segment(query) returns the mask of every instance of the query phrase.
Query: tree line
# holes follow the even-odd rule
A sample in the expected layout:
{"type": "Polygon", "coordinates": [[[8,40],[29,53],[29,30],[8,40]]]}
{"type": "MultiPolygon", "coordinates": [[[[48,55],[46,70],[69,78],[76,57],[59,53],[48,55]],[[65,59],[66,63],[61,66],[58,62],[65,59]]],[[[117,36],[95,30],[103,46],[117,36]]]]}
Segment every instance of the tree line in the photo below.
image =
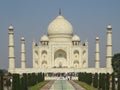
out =
{"type": "MultiPolygon", "coordinates": [[[[27,74],[25,73],[21,75],[19,74],[11,74],[12,79],[12,83],[10,84],[12,88],[12,90],[28,90],[28,87],[34,86],[34,85],[43,81],[44,81],[44,73],[29,73],[27,74]]],[[[3,90],[3,74],[0,74],[0,90],[3,90]]]]}
{"type": "Polygon", "coordinates": [[[108,74],[102,73],[98,73],[100,74],[96,73],[95,74],[89,73],[78,73],[78,79],[79,81],[87,83],[88,85],[92,85],[94,87],[99,89],[97,90],[110,90],[110,83],[111,85],[112,90],[117,90],[115,88],[115,84],[118,83],[117,87],[118,89],[119,90],[120,90],[120,74],[117,75],[118,79],[118,82],[115,81],[115,77],[117,76],[113,73],[112,74],[106,73],[108,74]]]}

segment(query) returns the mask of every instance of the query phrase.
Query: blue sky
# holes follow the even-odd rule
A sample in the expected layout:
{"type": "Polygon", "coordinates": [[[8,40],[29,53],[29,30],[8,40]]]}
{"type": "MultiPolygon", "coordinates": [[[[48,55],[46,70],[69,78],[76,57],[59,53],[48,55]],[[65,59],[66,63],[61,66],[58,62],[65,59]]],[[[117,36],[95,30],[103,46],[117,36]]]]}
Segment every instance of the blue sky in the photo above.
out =
{"type": "Polygon", "coordinates": [[[101,65],[103,68],[105,65],[105,57],[106,49],[105,51],[106,39],[106,25],[111,24],[113,28],[113,54],[116,53],[120,52],[120,39],[119,41],[120,36],[120,32],[119,28],[120,24],[120,1],[118,0],[18,0],[0,0],[0,68],[4,68],[7,69],[8,67],[8,25],[13,24],[15,28],[15,51],[16,67],[20,67],[20,39],[23,35],[24,36],[26,41],[26,55],[27,67],[31,67],[32,65],[32,40],[35,39],[38,43],[40,39],[40,38],[43,34],[47,33],[47,29],[49,24],[58,14],[58,10],[60,7],[62,11],[62,15],[69,21],[70,21],[73,26],[75,34],[79,35],[83,43],[86,39],[88,39],[89,45],[89,66],[93,67],[94,66],[94,62],[95,42],[95,36],[99,36],[100,39],[101,65]]]}

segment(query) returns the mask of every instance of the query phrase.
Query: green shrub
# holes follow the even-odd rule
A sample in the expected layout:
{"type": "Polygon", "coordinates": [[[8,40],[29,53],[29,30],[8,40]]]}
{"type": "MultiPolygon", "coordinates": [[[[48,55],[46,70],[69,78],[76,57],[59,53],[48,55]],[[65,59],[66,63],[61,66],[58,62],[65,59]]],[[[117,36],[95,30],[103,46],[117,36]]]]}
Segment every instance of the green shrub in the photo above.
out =
{"type": "Polygon", "coordinates": [[[0,90],[3,90],[3,75],[0,75],[0,90]]]}
{"type": "Polygon", "coordinates": [[[115,76],[113,72],[112,75],[112,90],[115,90],[115,79],[114,81],[115,76]]]}
{"type": "Polygon", "coordinates": [[[93,87],[98,88],[98,74],[96,72],[93,79],[93,87]]]}
{"type": "Polygon", "coordinates": [[[118,75],[118,90],[120,90],[120,72],[118,75]]]}
{"type": "Polygon", "coordinates": [[[28,90],[27,85],[27,74],[23,74],[22,78],[20,80],[20,86],[21,90],[28,90]]]}
{"type": "Polygon", "coordinates": [[[105,77],[106,81],[105,79],[106,83],[105,81],[106,85],[105,83],[106,87],[106,90],[109,90],[110,85],[110,81],[108,80],[110,80],[110,76],[108,72],[106,75],[106,79],[105,77]]]}
{"type": "Polygon", "coordinates": [[[102,74],[100,72],[99,77],[99,89],[103,88],[102,87],[102,74]]]}
{"type": "Polygon", "coordinates": [[[20,90],[20,79],[19,74],[13,74],[13,79],[12,86],[12,90],[20,90]]]}

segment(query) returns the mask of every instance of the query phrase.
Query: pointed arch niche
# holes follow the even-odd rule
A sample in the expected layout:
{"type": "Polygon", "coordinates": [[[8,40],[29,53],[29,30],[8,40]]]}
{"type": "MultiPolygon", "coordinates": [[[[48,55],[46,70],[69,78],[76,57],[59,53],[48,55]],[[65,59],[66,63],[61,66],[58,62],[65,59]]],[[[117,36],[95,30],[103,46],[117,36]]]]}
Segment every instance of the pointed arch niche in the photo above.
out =
{"type": "Polygon", "coordinates": [[[57,50],[54,54],[54,66],[59,68],[63,68],[67,67],[67,55],[65,51],[61,49],[57,50]]]}

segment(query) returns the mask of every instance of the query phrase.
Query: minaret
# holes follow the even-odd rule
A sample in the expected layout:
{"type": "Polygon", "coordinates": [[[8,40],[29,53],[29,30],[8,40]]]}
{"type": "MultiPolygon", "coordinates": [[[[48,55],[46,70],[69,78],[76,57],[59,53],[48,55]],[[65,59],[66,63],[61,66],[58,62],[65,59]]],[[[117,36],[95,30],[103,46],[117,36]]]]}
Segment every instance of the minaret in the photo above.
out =
{"type": "Polygon", "coordinates": [[[9,63],[9,70],[8,68],[9,72],[13,73],[11,72],[14,72],[15,65],[15,61],[14,48],[14,34],[13,30],[14,32],[14,28],[11,24],[8,29],[9,31],[8,35],[9,39],[8,45],[9,51],[9,57],[8,55],[9,63]]]}
{"type": "Polygon", "coordinates": [[[112,55],[112,27],[113,26],[109,25],[107,27],[107,39],[106,52],[106,68],[111,69],[112,67],[111,63],[112,55]]]}
{"type": "Polygon", "coordinates": [[[25,40],[23,36],[21,39],[21,68],[24,68],[22,69],[26,68],[26,64],[25,55],[25,40]]]}
{"type": "Polygon", "coordinates": [[[96,44],[95,57],[95,68],[100,68],[100,56],[99,43],[99,37],[96,37],[96,44]]]}

